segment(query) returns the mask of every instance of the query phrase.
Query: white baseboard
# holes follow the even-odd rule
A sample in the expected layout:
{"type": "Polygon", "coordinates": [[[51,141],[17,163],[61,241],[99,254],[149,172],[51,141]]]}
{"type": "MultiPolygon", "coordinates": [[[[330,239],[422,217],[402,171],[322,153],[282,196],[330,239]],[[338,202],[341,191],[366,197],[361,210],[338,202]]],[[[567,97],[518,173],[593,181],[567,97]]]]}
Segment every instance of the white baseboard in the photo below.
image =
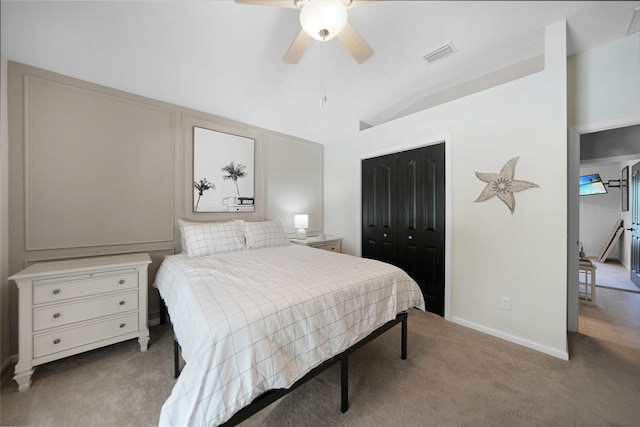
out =
{"type": "Polygon", "coordinates": [[[156,314],[151,314],[150,318],[149,316],[148,319],[148,326],[156,326],[160,324],[160,314],[158,313],[154,313],[156,314]]]}
{"type": "Polygon", "coordinates": [[[553,348],[531,341],[496,330],[456,317],[452,317],[451,321],[455,323],[487,334],[522,346],[544,353],[563,360],[569,360],[569,355],[567,350],[563,351],[553,348]]]}

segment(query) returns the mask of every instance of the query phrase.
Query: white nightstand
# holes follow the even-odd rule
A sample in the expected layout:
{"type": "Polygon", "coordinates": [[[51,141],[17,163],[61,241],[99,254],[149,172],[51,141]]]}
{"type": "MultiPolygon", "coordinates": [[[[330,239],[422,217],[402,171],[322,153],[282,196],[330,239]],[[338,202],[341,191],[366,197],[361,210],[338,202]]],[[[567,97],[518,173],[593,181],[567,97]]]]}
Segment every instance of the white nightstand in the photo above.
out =
{"type": "Polygon", "coordinates": [[[307,237],[307,239],[289,239],[292,243],[311,247],[341,253],[341,246],[342,238],[334,236],[328,236],[328,235],[323,238],[316,236],[307,237]]]}
{"type": "Polygon", "coordinates": [[[148,290],[147,267],[151,260],[147,253],[132,254],[36,263],[9,277],[17,283],[19,294],[19,360],[15,368],[14,379],[19,384],[19,391],[26,391],[31,383],[31,377],[35,366],[79,353],[133,338],[138,338],[141,351],[146,351],[149,338],[147,323],[147,294],[148,290]]]}

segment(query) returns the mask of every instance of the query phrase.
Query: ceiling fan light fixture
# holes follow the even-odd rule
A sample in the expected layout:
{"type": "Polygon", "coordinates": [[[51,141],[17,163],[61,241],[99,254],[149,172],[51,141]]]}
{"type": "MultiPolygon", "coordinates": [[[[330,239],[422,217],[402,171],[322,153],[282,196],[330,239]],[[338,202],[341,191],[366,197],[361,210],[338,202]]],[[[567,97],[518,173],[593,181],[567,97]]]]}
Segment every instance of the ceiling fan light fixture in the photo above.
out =
{"type": "Polygon", "coordinates": [[[300,23],[305,32],[318,41],[327,41],[332,39],[340,33],[346,25],[347,21],[347,11],[343,2],[339,0],[312,0],[305,1],[300,13],[300,23]]]}

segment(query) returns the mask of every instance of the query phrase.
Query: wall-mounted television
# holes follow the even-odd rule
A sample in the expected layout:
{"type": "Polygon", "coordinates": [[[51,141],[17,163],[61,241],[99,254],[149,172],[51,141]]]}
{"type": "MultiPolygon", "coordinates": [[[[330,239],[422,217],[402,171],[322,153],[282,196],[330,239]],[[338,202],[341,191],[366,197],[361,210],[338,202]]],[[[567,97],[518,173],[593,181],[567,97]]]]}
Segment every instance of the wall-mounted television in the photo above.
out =
{"type": "Polygon", "coordinates": [[[597,173],[592,174],[580,176],[579,187],[579,192],[580,196],[590,195],[605,194],[608,192],[599,174],[597,173]]]}

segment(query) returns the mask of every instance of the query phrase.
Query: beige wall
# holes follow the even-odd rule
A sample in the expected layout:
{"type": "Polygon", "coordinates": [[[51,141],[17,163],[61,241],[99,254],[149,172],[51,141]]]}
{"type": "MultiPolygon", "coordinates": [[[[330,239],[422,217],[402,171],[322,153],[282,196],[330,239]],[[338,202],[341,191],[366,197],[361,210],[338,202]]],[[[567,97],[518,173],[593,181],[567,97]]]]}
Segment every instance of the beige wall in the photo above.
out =
{"type": "Polygon", "coordinates": [[[447,258],[445,316],[453,321],[561,358],[567,358],[566,318],[567,176],[566,22],[561,22],[547,27],[545,41],[545,70],[411,115],[349,136],[325,147],[325,226],[328,233],[344,236],[344,249],[358,254],[360,246],[360,159],[384,152],[398,151],[432,142],[446,141],[447,228],[449,235],[446,242],[447,258]],[[520,158],[515,169],[515,179],[532,181],[540,186],[515,194],[516,205],[514,215],[496,197],[481,203],[474,203],[486,184],[477,179],[475,172],[498,172],[507,161],[516,156],[520,158]],[[502,296],[511,298],[511,311],[499,308],[502,296]]]}
{"type": "MultiPolygon", "coordinates": [[[[151,282],[163,257],[180,250],[177,220],[219,221],[237,218],[253,221],[268,219],[279,219],[293,233],[293,213],[308,213],[318,231],[322,230],[322,178],[323,147],[318,144],[248,125],[104,87],[10,61],[8,65],[9,181],[8,211],[9,237],[8,274],[13,274],[33,262],[48,260],[136,252],[149,252],[153,261],[149,271],[151,282]],[[255,138],[255,213],[193,213],[193,126],[255,138]],[[296,179],[282,179],[281,165],[296,165],[301,159],[304,163],[295,168],[296,179]],[[291,205],[304,207],[304,212],[289,209],[291,205]]],[[[9,285],[8,311],[10,327],[5,329],[7,313],[3,306],[3,342],[10,341],[9,351],[3,346],[2,360],[17,352],[17,291],[9,285]]],[[[157,291],[150,289],[149,316],[155,322],[160,311],[157,291]]],[[[3,297],[7,289],[7,269],[3,269],[3,297]]],[[[1,255],[6,259],[4,245],[1,255]]]]}
{"type": "Polygon", "coordinates": [[[317,184],[317,177],[323,175],[323,162],[317,159],[323,159],[323,146],[313,143],[301,143],[297,139],[282,135],[268,135],[266,141],[265,162],[270,183],[266,193],[266,217],[281,221],[290,232],[295,230],[293,219],[294,214],[309,214],[309,223],[308,234],[315,234],[322,231],[322,210],[323,190],[322,186],[317,184]]]}

